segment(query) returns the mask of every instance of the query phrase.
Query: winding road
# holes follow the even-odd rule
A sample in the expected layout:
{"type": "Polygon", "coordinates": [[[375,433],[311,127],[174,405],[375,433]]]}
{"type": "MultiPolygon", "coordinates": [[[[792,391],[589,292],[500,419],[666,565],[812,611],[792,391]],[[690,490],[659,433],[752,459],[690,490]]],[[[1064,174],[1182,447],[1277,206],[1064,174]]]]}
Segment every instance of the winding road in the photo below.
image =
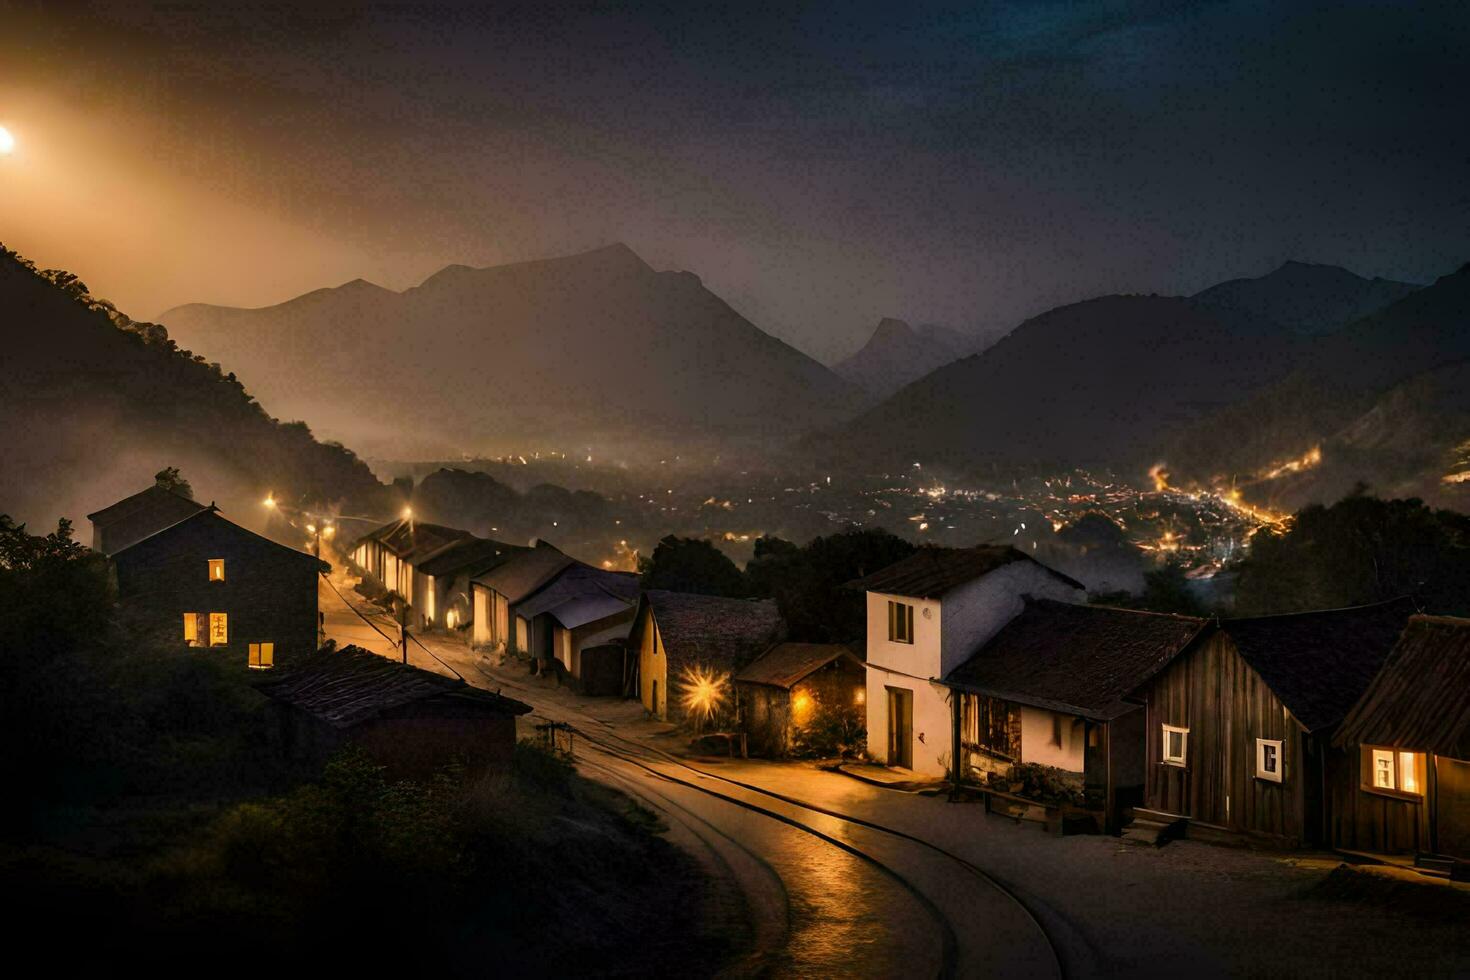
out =
{"type": "MultiPolygon", "coordinates": [[[[1023,900],[976,865],[918,837],[843,811],[791,786],[790,772],[779,791],[673,755],[589,712],[564,692],[542,687],[511,670],[495,668],[458,641],[431,635],[410,639],[410,663],[460,677],[477,686],[510,694],[533,707],[532,719],[564,723],[574,731],[578,771],[640,801],[668,824],[670,840],[697,857],[711,877],[710,907],[727,917],[745,953],[725,971],[730,976],[955,976],[1060,977],[1064,971],[1056,943],[1023,900]]],[[[322,581],[320,604],[328,637],[398,659],[392,621],[339,582],[322,581]]]]}

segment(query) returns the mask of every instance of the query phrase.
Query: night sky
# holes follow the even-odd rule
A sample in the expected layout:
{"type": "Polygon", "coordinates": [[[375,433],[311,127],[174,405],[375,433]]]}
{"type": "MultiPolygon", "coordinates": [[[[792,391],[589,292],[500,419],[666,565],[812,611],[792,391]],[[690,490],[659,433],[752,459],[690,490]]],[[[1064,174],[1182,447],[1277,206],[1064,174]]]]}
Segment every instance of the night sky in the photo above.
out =
{"type": "Polygon", "coordinates": [[[192,300],[257,306],[360,276],[401,289],[452,262],[486,266],[626,241],[657,268],[688,268],[762,327],[825,359],[853,350],[883,315],[992,331],[1059,303],[1112,291],[1191,292],[1221,279],[1264,273],[1288,258],[1341,264],[1360,273],[1427,282],[1470,259],[1470,15],[1463,4],[1119,3],[924,6],[910,4],[612,6],[303,10],[190,5],[0,3],[0,123],[16,136],[17,152],[0,160],[0,239],[44,265],[69,267],[136,317],[192,300]]]}

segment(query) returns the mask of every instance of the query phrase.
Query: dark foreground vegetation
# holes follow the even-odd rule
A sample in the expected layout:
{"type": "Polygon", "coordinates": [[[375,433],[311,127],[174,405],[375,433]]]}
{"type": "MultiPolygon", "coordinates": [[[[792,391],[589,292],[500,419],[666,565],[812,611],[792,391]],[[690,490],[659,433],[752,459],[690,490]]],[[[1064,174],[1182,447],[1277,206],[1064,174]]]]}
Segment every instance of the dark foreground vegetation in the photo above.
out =
{"type": "Polygon", "coordinates": [[[711,972],[734,939],[703,933],[703,879],[692,861],[661,838],[655,818],[625,798],[578,777],[565,759],[522,743],[508,771],[476,776],[451,768],[416,781],[392,781],[359,754],[343,754],[318,773],[295,771],[262,749],[266,713],[244,665],[222,663],[206,651],[157,649],[133,642],[111,607],[105,567],[62,529],[39,537],[0,517],[0,726],[8,749],[0,757],[8,798],[0,844],[0,895],[10,912],[11,954],[43,954],[55,966],[126,965],[154,973],[251,975],[312,966],[348,970],[406,968],[439,973],[547,976],[711,972]]]}

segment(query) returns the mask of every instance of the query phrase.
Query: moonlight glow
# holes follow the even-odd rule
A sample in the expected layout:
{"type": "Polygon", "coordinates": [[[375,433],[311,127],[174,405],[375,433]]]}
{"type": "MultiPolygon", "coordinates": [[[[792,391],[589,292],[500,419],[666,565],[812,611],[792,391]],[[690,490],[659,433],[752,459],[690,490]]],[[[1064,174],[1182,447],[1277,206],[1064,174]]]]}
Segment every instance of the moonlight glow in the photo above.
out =
{"type": "Polygon", "coordinates": [[[15,149],[15,140],[11,133],[3,127],[0,127],[0,154],[10,154],[15,149]]]}

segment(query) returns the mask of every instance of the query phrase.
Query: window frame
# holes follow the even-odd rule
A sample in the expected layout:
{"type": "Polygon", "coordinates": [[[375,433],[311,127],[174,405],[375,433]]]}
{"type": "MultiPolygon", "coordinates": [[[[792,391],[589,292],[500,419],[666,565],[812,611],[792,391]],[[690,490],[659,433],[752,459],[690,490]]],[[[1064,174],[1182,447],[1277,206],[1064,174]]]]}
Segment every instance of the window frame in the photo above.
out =
{"type": "Polygon", "coordinates": [[[228,646],[229,642],[228,631],[228,612],[209,612],[208,617],[208,647],[228,646]],[[219,617],[218,621],[222,628],[216,631],[216,617],[219,617]],[[216,639],[217,631],[220,638],[216,639]]]}
{"type": "Polygon", "coordinates": [[[1427,776],[1427,757],[1425,753],[1388,746],[1364,744],[1360,746],[1360,789],[1365,792],[1411,803],[1421,803],[1425,800],[1424,785],[1427,776]],[[1390,771],[1394,782],[1393,786],[1378,786],[1374,780],[1378,753],[1386,753],[1391,760],[1390,771]],[[1407,762],[1414,781],[1415,789],[1404,789],[1404,767],[1407,762]]]}
{"type": "Polygon", "coordinates": [[[914,608],[912,604],[893,599],[888,599],[888,634],[889,642],[911,645],[915,643],[914,634],[914,608]]]}
{"type": "Polygon", "coordinates": [[[1284,739],[1276,739],[1256,738],[1255,778],[1267,782],[1280,784],[1284,782],[1284,739]],[[1265,766],[1265,755],[1267,747],[1274,748],[1276,767],[1274,772],[1268,771],[1265,766]]]}
{"type": "Polygon", "coordinates": [[[1164,722],[1161,726],[1161,749],[1160,764],[1181,768],[1187,768],[1189,727],[1170,725],[1164,722]],[[1180,750],[1177,756],[1171,756],[1169,752],[1169,735],[1176,733],[1180,735],[1180,750]]]}
{"type": "Polygon", "coordinates": [[[250,669],[268,670],[274,668],[274,641],[263,641],[248,644],[247,655],[247,664],[250,669]]]}
{"type": "Polygon", "coordinates": [[[206,644],[199,639],[199,620],[200,614],[195,612],[188,612],[183,614],[184,630],[183,639],[186,646],[190,648],[202,647],[206,644]]]}
{"type": "Polygon", "coordinates": [[[208,578],[210,582],[222,582],[226,581],[225,567],[225,558],[212,558],[207,560],[208,578]],[[218,570],[218,576],[215,575],[216,567],[218,570]]]}

